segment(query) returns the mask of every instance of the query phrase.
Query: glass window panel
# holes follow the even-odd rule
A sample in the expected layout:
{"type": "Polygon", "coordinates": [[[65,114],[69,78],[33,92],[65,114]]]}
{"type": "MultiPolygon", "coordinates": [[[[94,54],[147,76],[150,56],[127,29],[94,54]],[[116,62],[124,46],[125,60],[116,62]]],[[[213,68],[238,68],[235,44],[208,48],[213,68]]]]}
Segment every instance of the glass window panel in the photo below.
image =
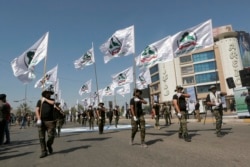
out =
{"type": "MultiPolygon", "coordinates": [[[[204,85],[202,86],[197,86],[197,93],[208,93],[209,91],[209,89],[211,85],[204,85]]],[[[216,84],[217,90],[220,91],[220,84],[216,84]]]]}
{"type": "Polygon", "coordinates": [[[212,70],[215,70],[216,68],[215,62],[205,62],[207,63],[194,64],[194,71],[196,72],[200,72],[212,70]]]}
{"type": "Polygon", "coordinates": [[[158,74],[151,76],[151,81],[154,82],[159,81],[159,74],[158,74]]]}
{"type": "Polygon", "coordinates": [[[204,83],[208,82],[217,81],[218,80],[217,77],[218,79],[217,72],[213,72],[211,73],[199,74],[195,76],[196,83],[204,83]]]}
{"type": "Polygon", "coordinates": [[[193,62],[198,62],[208,60],[214,59],[214,51],[207,51],[209,52],[205,52],[194,54],[193,55],[193,62]]]}
{"type": "Polygon", "coordinates": [[[181,73],[183,74],[187,74],[195,72],[194,71],[193,66],[184,66],[186,67],[181,67],[181,73]]]}
{"type": "Polygon", "coordinates": [[[150,68],[150,74],[152,75],[154,73],[158,72],[158,64],[150,68]]]}
{"type": "Polygon", "coordinates": [[[184,77],[182,78],[183,82],[183,85],[190,84],[194,83],[194,76],[190,76],[188,77],[184,77]]]}
{"type": "Polygon", "coordinates": [[[191,55],[187,56],[180,57],[180,63],[182,63],[191,62],[191,60],[192,62],[191,55]]]}

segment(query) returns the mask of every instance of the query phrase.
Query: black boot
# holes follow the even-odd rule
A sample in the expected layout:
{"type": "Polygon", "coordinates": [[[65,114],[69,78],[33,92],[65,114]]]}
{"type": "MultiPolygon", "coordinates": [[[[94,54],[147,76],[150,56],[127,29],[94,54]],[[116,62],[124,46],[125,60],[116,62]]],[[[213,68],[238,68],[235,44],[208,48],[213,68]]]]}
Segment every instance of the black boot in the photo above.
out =
{"type": "Polygon", "coordinates": [[[191,140],[189,136],[188,135],[184,135],[184,140],[187,142],[191,142],[191,140]]]}
{"type": "Polygon", "coordinates": [[[219,131],[219,133],[217,133],[217,137],[223,137],[223,133],[222,135],[219,131]]]}
{"type": "Polygon", "coordinates": [[[42,152],[42,155],[41,153],[40,158],[43,158],[47,156],[48,155],[47,152],[42,152]]]}
{"type": "Polygon", "coordinates": [[[183,138],[182,133],[179,133],[178,135],[179,139],[182,139],[183,138]]]}

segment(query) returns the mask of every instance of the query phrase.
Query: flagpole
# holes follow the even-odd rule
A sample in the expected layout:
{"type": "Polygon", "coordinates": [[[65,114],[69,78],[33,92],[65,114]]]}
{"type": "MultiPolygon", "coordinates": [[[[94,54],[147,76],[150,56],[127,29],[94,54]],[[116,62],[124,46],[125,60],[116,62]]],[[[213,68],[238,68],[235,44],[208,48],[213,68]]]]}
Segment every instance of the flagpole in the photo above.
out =
{"type": "MultiPolygon", "coordinates": [[[[43,77],[44,77],[46,73],[46,69],[47,57],[48,47],[48,43],[47,41],[47,46],[46,55],[44,59],[44,72],[43,77]]],[[[40,116],[40,120],[42,116],[42,111],[41,113],[42,109],[42,102],[41,100],[40,113],[39,111],[40,116]]],[[[44,90],[44,86],[45,82],[43,82],[42,87],[42,92],[44,90]]],[[[49,31],[48,34],[49,36],[49,31]]]]}
{"type": "MultiPolygon", "coordinates": [[[[96,82],[96,86],[97,92],[96,90],[97,94],[98,102],[97,106],[98,105],[100,101],[99,97],[99,94],[98,89],[99,91],[97,78],[96,65],[96,61],[94,61],[94,66],[95,76],[96,82]]],[[[95,54],[94,53],[94,49],[93,42],[92,43],[93,53],[93,57],[95,54]]]]}
{"type": "MultiPolygon", "coordinates": [[[[43,73],[43,79],[45,77],[45,74],[46,74],[46,64],[47,64],[47,52],[48,52],[48,46],[47,46],[46,55],[44,60],[44,73],[43,73]]],[[[43,82],[43,84],[42,84],[42,90],[44,90],[44,85],[45,85],[45,82],[43,82]]],[[[49,34],[48,34],[49,35],[49,34]]],[[[48,44],[47,45],[48,45],[48,44]]]]}
{"type": "Polygon", "coordinates": [[[177,87],[177,76],[176,72],[175,59],[173,59],[173,63],[174,67],[175,79],[176,85],[177,87]]]}

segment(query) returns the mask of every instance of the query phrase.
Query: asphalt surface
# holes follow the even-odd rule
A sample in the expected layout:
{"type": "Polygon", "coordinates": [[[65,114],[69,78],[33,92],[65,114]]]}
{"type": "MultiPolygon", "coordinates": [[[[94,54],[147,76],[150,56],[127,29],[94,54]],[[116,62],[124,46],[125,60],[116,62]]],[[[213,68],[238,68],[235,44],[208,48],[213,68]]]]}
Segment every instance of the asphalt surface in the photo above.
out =
{"type": "Polygon", "coordinates": [[[178,130],[179,126],[177,118],[173,118],[171,126],[164,126],[164,120],[160,119],[161,129],[154,129],[154,120],[147,116],[146,142],[149,148],[142,148],[140,144],[140,133],[136,134],[135,145],[129,145],[131,130],[129,126],[131,120],[124,119],[120,119],[120,124],[116,130],[113,125],[105,127],[104,134],[99,135],[96,126],[94,131],[88,131],[88,128],[82,127],[78,124],[69,122],[63,127],[63,132],[59,138],[56,137],[53,145],[54,153],[44,158],[39,158],[40,154],[40,146],[38,138],[37,127],[29,127],[26,129],[19,129],[19,125],[11,126],[11,144],[0,146],[0,166],[3,167],[55,167],[81,166],[94,167],[150,167],[165,167],[169,166],[178,167],[247,167],[250,163],[249,152],[250,154],[250,132],[250,123],[249,119],[239,119],[233,114],[225,114],[222,133],[225,135],[221,138],[216,137],[215,130],[214,120],[211,115],[207,117],[204,123],[204,115],[201,123],[197,123],[195,119],[191,118],[188,121],[189,134],[192,139],[190,143],[178,138],[178,130]],[[72,129],[82,129],[82,131],[72,131],[72,129]]]}

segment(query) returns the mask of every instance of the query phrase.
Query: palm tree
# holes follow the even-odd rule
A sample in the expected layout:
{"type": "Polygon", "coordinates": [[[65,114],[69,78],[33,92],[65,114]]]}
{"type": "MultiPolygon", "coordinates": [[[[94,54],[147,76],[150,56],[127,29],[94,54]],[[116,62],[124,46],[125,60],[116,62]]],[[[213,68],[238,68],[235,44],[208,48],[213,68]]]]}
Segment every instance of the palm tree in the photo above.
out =
{"type": "Polygon", "coordinates": [[[33,112],[32,111],[32,110],[30,106],[25,102],[23,103],[21,103],[17,108],[16,116],[21,116],[23,114],[24,116],[27,112],[29,114],[27,115],[32,115],[35,113],[33,112]]]}

